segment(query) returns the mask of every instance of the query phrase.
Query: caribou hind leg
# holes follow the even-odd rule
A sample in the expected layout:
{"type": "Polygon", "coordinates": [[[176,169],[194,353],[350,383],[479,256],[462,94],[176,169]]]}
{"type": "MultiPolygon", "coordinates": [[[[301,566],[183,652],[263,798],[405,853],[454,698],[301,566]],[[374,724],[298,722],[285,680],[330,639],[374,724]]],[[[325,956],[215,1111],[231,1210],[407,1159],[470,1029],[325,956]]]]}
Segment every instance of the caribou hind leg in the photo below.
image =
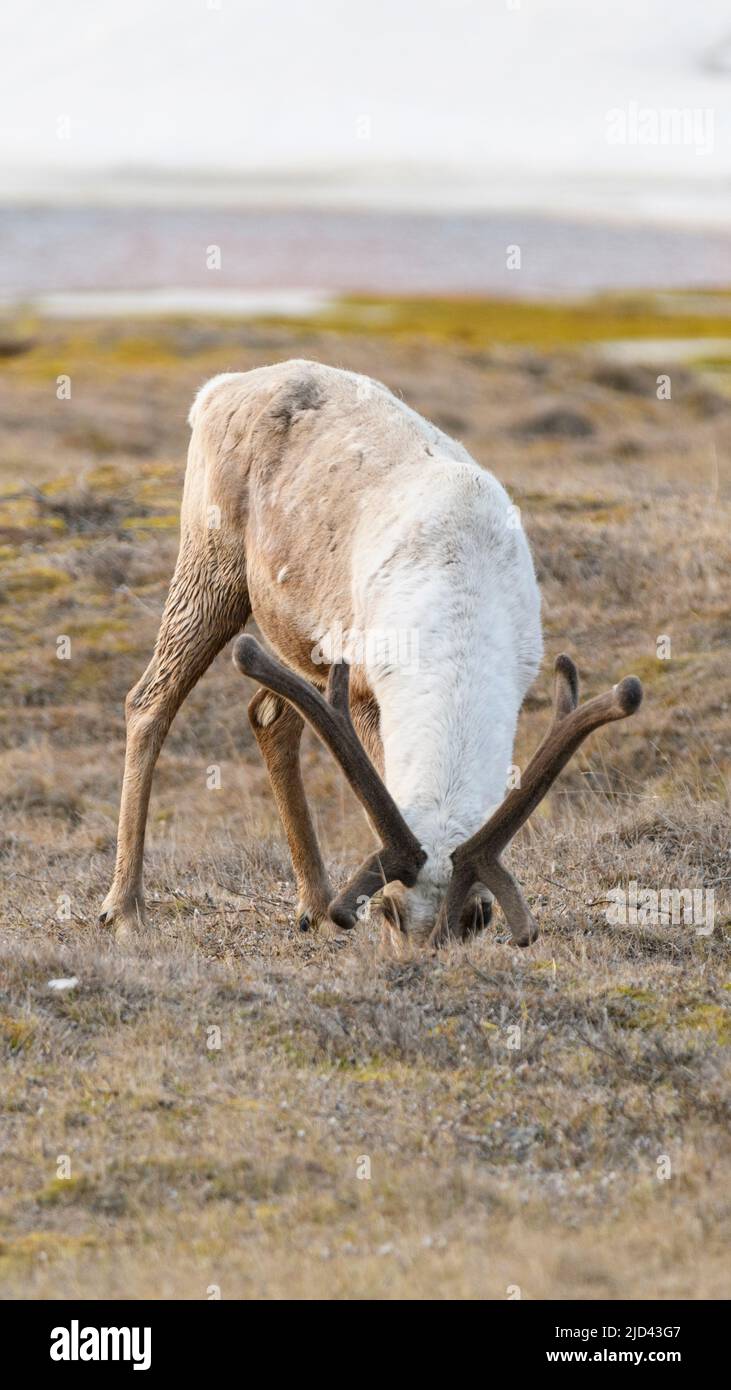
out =
{"type": "Polygon", "coordinates": [[[154,655],[142,677],[129,693],[125,703],[127,741],[118,830],[116,862],[112,884],[100,911],[100,922],[114,927],[120,937],[144,922],[144,902],[142,880],[144,841],[153,771],[165,737],[182,702],[225,644],[243,627],[251,611],[245,583],[224,583],[220,569],[205,563],[205,552],[183,543],[162,618],[154,655]]]}

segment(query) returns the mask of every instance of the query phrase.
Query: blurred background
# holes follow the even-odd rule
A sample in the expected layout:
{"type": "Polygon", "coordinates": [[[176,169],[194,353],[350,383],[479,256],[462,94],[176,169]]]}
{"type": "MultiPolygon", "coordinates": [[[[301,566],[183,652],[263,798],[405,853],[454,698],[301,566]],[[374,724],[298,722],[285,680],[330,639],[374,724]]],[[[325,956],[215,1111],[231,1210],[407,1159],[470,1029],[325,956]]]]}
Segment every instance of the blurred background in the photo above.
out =
{"type": "Polygon", "coordinates": [[[92,291],[146,292],[150,306],[208,310],[218,298],[227,313],[289,305],[285,291],[551,296],[630,288],[716,286],[727,282],[731,244],[731,20],[725,0],[690,7],[681,0],[618,0],[610,6],[573,0],[380,0],[352,12],[336,0],[281,0],[274,9],[263,0],[131,0],[123,5],[80,0],[60,17],[51,0],[32,0],[19,12],[7,9],[0,23],[5,74],[0,99],[1,295],[65,312],[72,302],[46,299],[63,291],[78,308],[112,310],[112,301],[82,299],[92,291]],[[221,246],[220,267],[208,267],[205,247],[221,246]],[[509,245],[521,247],[521,266],[505,264],[509,245]]]}

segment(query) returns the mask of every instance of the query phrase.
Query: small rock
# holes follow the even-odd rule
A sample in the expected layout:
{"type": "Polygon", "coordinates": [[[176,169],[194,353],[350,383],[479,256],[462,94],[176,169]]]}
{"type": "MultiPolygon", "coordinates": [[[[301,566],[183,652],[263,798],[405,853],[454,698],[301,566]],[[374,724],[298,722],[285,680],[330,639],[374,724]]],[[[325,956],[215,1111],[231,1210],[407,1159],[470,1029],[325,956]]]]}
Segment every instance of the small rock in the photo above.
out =
{"type": "Polygon", "coordinates": [[[595,383],[608,389],[618,392],[650,397],[655,395],[657,383],[656,374],[649,368],[637,363],[626,364],[610,362],[599,366],[592,375],[595,383]]]}
{"type": "Polygon", "coordinates": [[[569,437],[578,438],[594,434],[594,426],[588,417],[576,411],[555,405],[515,425],[511,433],[524,437],[547,437],[552,438],[569,437]]]}

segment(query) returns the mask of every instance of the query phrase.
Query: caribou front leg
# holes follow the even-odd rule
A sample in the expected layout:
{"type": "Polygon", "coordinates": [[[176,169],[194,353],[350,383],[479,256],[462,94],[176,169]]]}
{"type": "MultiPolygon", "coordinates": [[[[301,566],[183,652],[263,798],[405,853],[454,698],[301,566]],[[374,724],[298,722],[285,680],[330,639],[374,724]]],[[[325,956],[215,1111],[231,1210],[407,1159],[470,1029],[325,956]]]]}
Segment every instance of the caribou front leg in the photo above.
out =
{"type": "Polygon", "coordinates": [[[304,721],[290,704],[265,688],[260,688],[248,705],[249,718],[267,769],[276,803],[289,846],[298,890],[297,912],[300,929],[304,930],[325,920],[333,894],[322,858],[303,784],[300,757],[300,744],[304,721]]]}

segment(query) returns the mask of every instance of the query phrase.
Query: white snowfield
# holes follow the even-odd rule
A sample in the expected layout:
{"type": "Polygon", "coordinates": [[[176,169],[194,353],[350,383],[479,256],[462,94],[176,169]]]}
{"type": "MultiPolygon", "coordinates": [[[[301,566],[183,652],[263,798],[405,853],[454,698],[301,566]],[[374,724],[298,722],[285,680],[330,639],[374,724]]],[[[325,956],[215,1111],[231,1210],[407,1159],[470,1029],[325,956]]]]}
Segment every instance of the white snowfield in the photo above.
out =
{"type": "Polygon", "coordinates": [[[59,17],[54,0],[37,0],[33,5],[4,7],[0,24],[5,76],[0,96],[0,171],[6,199],[32,194],[52,201],[86,197],[105,169],[105,193],[131,199],[150,193],[156,200],[233,195],[228,170],[248,175],[233,197],[378,206],[524,207],[709,221],[727,217],[731,198],[731,14],[727,0],[611,0],[419,0],[371,0],[367,6],[342,6],[342,0],[283,0],[276,6],[220,0],[134,0],[100,7],[95,0],[79,0],[59,17]]]}

